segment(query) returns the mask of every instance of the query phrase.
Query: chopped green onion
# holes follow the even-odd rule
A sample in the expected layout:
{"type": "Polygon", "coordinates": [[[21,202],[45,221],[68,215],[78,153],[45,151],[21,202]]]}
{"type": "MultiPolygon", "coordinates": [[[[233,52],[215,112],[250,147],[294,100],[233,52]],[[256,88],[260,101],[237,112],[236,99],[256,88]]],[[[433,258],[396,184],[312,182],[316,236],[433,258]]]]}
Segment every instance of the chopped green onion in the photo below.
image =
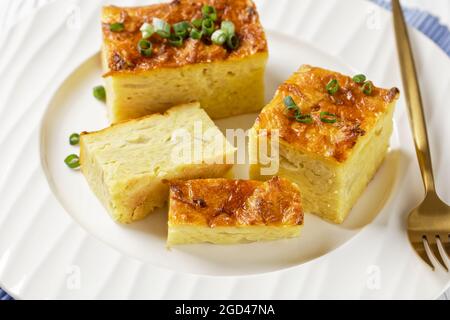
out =
{"type": "Polygon", "coordinates": [[[356,83],[361,84],[365,82],[366,80],[366,76],[363,74],[358,74],[353,77],[353,81],[356,83]]]}
{"type": "Polygon", "coordinates": [[[202,23],[202,33],[205,35],[210,36],[214,31],[214,22],[210,19],[204,19],[202,23]]]}
{"type": "Polygon", "coordinates": [[[184,41],[183,37],[173,34],[169,37],[168,41],[170,45],[177,47],[181,47],[183,45],[183,41],[184,41]]]}
{"type": "Polygon", "coordinates": [[[361,89],[364,94],[367,95],[371,95],[373,91],[373,83],[370,81],[366,81],[362,87],[361,89]]]}
{"type": "Polygon", "coordinates": [[[146,57],[150,57],[152,54],[152,47],[153,47],[151,42],[145,39],[141,39],[138,43],[138,50],[141,55],[146,57]]]}
{"type": "Polygon", "coordinates": [[[169,38],[169,37],[171,33],[171,28],[169,24],[165,21],[161,19],[157,18],[153,18],[153,24],[154,30],[157,34],[163,38],[169,38]]]}
{"type": "Polygon", "coordinates": [[[93,88],[93,93],[94,97],[101,101],[106,101],[106,92],[104,87],[102,86],[97,86],[93,88]]]}
{"type": "Polygon", "coordinates": [[[173,29],[176,36],[182,37],[183,39],[187,37],[189,34],[190,29],[190,25],[187,21],[183,21],[173,25],[173,29]]]}
{"type": "Polygon", "coordinates": [[[124,30],[125,28],[124,24],[122,23],[113,23],[111,24],[110,25],[110,31],[115,32],[120,32],[124,30]]]}
{"type": "Polygon", "coordinates": [[[203,19],[193,19],[191,22],[191,23],[195,28],[200,29],[202,26],[203,19]]]}
{"type": "Polygon", "coordinates": [[[325,123],[333,123],[337,122],[337,116],[338,115],[327,112],[321,112],[320,115],[320,120],[325,123]]]}
{"type": "Polygon", "coordinates": [[[340,87],[338,81],[335,79],[333,79],[327,84],[326,89],[330,95],[333,95],[338,92],[338,91],[340,87]]]}
{"type": "Polygon", "coordinates": [[[80,139],[80,135],[78,133],[74,133],[70,135],[69,140],[70,145],[77,145],[79,143],[80,139]]]}
{"type": "Polygon", "coordinates": [[[291,96],[286,96],[283,101],[285,106],[287,109],[287,111],[295,111],[293,118],[292,116],[288,117],[295,120],[300,123],[309,124],[313,122],[312,116],[308,114],[302,114],[300,109],[295,102],[291,96]]]}
{"type": "Polygon", "coordinates": [[[214,44],[219,45],[223,45],[226,41],[228,37],[226,32],[220,29],[218,29],[212,34],[211,39],[214,44]]]}
{"type": "Polygon", "coordinates": [[[144,23],[141,27],[140,30],[142,34],[142,38],[145,39],[147,39],[151,37],[154,33],[154,29],[152,25],[148,23],[144,23]]]}
{"type": "Polygon", "coordinates": [[[239,38],[235,35],[230,35],[227,40],[227,45],[230,49],[234,50],[235,49],[239,46],[240,41],[239,38]]]}
{"type": "Polygon", "coordinates": [[[298,108],[298,107],[295,102],[291,96],[286,96],[284,99],[284,104],[288,110],[294,110],[298,108]]]}
{"type": "Polygon", "coordinates": [[[304,115],[299,112],[298,112],[295,117],[296,121],[301,123],[308,124],[309,124],[313,122],[312,116],[308,114],[304,115]]]}
{"type": "Polygon", "coordinates": [[[193,39],[197,40],[201,39],[203,34],[202,33],[202,32],[195,28],[192,28],[191,32],[190,33],[190,37],[193,39]]]}
{"type": "Polygon", "coordinates": [[[235,26],[233,22],[229,21],[222,21],[221,26],[221,30],[222,30],[228,34],[226,35],[234,35],[235,33],[235,26]]]}
{"type": "Polygon", "coordinates": [[[64,161],[68,167],[74,169],[79,167],[80,165],[79,156],[75,154],[70,154],[72,155],[67,156],[64,161]]]}
{"type": "Polygon", "coordinates": [[[211,21],[216,21],[217,19],[217,13],[216,9],[213,6],[205,5],[202,8],[202,14],[204,18],[207,18],[213,20],[211,21]]]}

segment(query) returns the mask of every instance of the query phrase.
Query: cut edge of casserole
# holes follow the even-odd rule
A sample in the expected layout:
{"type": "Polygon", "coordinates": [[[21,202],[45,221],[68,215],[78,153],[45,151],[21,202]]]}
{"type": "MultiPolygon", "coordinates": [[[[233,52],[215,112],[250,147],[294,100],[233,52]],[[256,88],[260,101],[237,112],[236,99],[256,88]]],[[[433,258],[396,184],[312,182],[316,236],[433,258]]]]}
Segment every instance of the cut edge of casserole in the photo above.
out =
{"type": "Polygon", "coordinates": [[[163,183],[163,179],[186,179],[223,177],[231,170],[232,165],[225,162],[227,157],[232,157],[235,151],[197,102],[186,105],[178,106],[170,109],[164,114],[155,114],[138,119],[122,122],[105,129],[95,132],[81,134],[80,145],[80,156],[81,170],[91,188],[106,208],[114,220],[123,223],[129,223],[144,218],[156,208],[164,206],[168,198],[168,186],[163,183]],[[174,146],[171,142],[173,130],[183,128],[192,134],[194,121],[201,121],[204,129],[214,133],[214,143],[221,142],[224,146],[223,151],[216,150],[210,142],[202,140],[204,151],[200,164],[174,163],[171,159],[174,146]]]}
{"type": "Polygon", "coordinates": [[[303,226],[304,219],[299,189],[296,185],[283,178],[275,177],[266,182],[256,181],[218,179],[211,179],[180,181],[169,181],[170,192],[167,246],[170,247],[175,245],[199,243],[230,244],[275,240],[298,237],[303,226]]]}

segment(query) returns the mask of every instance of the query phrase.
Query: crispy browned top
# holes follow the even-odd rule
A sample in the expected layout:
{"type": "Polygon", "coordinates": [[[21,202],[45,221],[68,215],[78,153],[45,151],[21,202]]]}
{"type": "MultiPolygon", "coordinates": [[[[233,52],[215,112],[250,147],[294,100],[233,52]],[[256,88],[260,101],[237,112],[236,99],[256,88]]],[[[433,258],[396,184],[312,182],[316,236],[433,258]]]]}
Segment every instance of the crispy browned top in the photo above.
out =
{"type": "Polygon", "coordinates": [[[273,225],[303,225],[303,214],[300,195],[297,187],[287,180],[279,177],[275,177],[266,182],[219,179],[208,179],[184,181],[170,181],[169,224],[184,224],[213,227],[228,226],[273,225]]]}
{"type": "Polygon", "coordinates": [[[176,0],[169,3],[156,4],[144,7],[123,8],[112,6],[103,7],[102,26],[105,49],[107,53],[109,72],[128,71],[144,71],[162,67],[176,67],[191,64],[245,57],[260,52],[267,52],[267,43],[263,29],[259,21],[259,17],[255,6],[251,0],[176,0]],[[224,20],[230,20],[235,24],[236,34],[240,39],[240,45],[235,51],[229,51],[222,46],[210,44],[188,38],[180,48],[172,47],[163,39],[156,35],[152,36],[151,40],[153,44],[153,55],[149,57],[142,57],[137,50],[137,44],[141,37],[140,27],[145,22],[151,23],[154,17],[166,20],[170,24],[182,21],[190,21],[195,18],[201,18],[201,9],[204,4],[211,4],[217,9],[218,17],[218,24],[224,20]],[[110,23],[123,22],[125,27],[124,32],[110,32],[110,23]]]}
{"type": "Polygon", "coordinates": [[[270,104],[264,108],[255,125],[255,129],[267,129],[270,135],[270,130],[279,129],[281,143],[286,143],[303,152],[311,153],[341,162],[346,160],[349,153],[360,137],[365,135],[375,124],[379,117],[385,113],[389,105],[400,97],[398,88],[387,89],[375,88],[370,96],[363,93],[360,85],[354,82],[351,77],[320,68],[304,65],[285,82],[279,88],[270,104]],[[291,96],[299,107],[303,114],[311,114],[313,118],[313,123],[305,124],[295,121],[286,109],[283,101],[286,96],[291,96]],[[338,121],[332,124],[320,121],[320,112],[329,112],[338,116],[338,121]],[[326,87],[331,79],[337,79],[341,89],[334,95],[328,94],[326,87]]]}

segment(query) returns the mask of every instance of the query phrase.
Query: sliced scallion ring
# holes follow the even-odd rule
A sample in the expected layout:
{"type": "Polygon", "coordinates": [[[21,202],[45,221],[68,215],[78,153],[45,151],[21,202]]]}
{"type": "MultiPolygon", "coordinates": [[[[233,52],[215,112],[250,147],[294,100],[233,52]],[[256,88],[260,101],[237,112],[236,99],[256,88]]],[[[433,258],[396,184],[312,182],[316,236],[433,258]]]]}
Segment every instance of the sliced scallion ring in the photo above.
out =
{"type": "Polygon", "coordinates": [[[114,23],[110,24],[110,31],[115,32],[122,32],[125,28],[124,24],[119,22],[118,23],[114,23]]]}
{"type": "Polygon", "coordinates": [[[202,32],[195,28],[192,28],[190,33],[190,37],[193,39],[198,40],[202,38],[202,32]]]}
{"type": "Polygon", "coordinates": [[[216,9],[212,6],[208,5],[204,5],[202,8],[202,14],[204,18],[207,18],[213,20],[211,21],[216,21],[217,19],[217,13],[216,9]]]}
{"type": "Polygon", "coordinates": [[[227,40],[227,45],[230,49],[234,50],[235,49],[239,46],[240,42],[239,38],[235,35],[230,35],[227,40]]]}
{"type": "Polygon", "coordinates": [[[226,32],[220,29],[219,29],[215,31],[214,32],[211,37],[212,42],[217,45],[223,45],[226,41],[228,37],[226,32]]]}
{"type": "Polygon", "coordinates": [[[221,26],[221,30],[222,30],[228,34],[226,35],[234,35],[235,33],[235,26],[233,22],[229,21],[222,21],[221,26]]]}
{"type": "Polygon", "coordinates": [[[97,99],[104,102],[105,100],[106,102],[106,92],[104,87],[102,86],[97,86],[93,88],[93,96],[97,99]]]}
{"type": "Polygon", "coordinates": [[[330,80],[326,87],[327,92],[331,95],[333,95],[339,91],[340,87],[338,81],[335,79],[331,79],[333,80],[330,80]]]}
{"type": "Polygon", "coordinates": [[[138,43],[138,50],[141,55],[145,57],[150,57],[152,54],[152,47],[153,47],[151,42],[145,39],[141,39],[138,43]]]}
{"type": "Polygon", "coordinates": [[[189,36],[189,34],[191,26],[188,21],[181,21],[183,22],[179,22],[172,25],[173,29],[175,35],[183,38],[183,39],[189,36]]]}
{"type": "Polygon", "coordinates": [[[171,28],[169,24],[165,21],[161,19],[157,18],[153,18],[153,26],[154,30],[157,34],[163,38],[169,38],[171,33],[171,28]]]}
{"type": "Polygon", "coordinates": [[[78,145],[80,140],[80,135],[78,133],[74,133],[70,135],[69,140],[70,145],[78,145]]]}
{"type": "Polygon", "coordinates": [[[362,92],[366,95],[370,96],[372,94],[373,90],[373,83],[370,81],[366,81],[362,87],[361,88],[362,92]]]}
{"type": "Polygon", "coordinates": [[[203,19],[193,19],[191,22],[192,26],[198,29],[200,29],[202,26],[203,19]]]}
{"type": "Polygon", "coordinates": [[[352,79],[355,83],[361,84],[365,82],[366,80],[366,76],[363,74],[357,74],[359,75],[355,75],[352,79]]]}
{"type": "Polygon", "coordinates": [[[210,19],[204,19],[202,22],[202,33],[207,36],[211,36],[214,31],[215,25],[214,27],[214,22],[210,19]]]}
{"type": "Polygon", "coordinates": [[[297,122],[305,124],[309,124],[313,122],[312,116],[308,114],[301,114],[300,112],[298,113],[297,113],[295,118],[297,122]]]}
{"type": "Polygon", "coordinates": [[[80,161],[79,156],[75,154],[70,154],[72,155],[67,156],[64,161],[69,168],[74,169],[79,167],[80,165],[80,161]]]}
{"type": "Polygon", "coordinates": [[[286,96],[283,101],[286,108],[290,110],[294,110],[298,108],[298,107],[295,102],[291,96],[286,96]]]}
{"type": "Polygon", "coordinates": [[[172,33],[168,40],[169,44],[175,47],[181,47],[183,44],[184,39],[182,38],[184,37],[173,34],[172,33]]]}
{"type": "Polygon", "coordinates": [[[142,38],[144,39],[148,39],[149,38],[154,34],[154,30],[153,25],[148,23],[144,23],[141,27],[140,30],[142,34],[142,38]]]}
{"type": "Polygon", "coordinates": [[[325,123],[330,123],[330,124],[338,122],[337,121],[337,115],[329,112],[321,112],[320,115],[320,120],[325,123]]]}

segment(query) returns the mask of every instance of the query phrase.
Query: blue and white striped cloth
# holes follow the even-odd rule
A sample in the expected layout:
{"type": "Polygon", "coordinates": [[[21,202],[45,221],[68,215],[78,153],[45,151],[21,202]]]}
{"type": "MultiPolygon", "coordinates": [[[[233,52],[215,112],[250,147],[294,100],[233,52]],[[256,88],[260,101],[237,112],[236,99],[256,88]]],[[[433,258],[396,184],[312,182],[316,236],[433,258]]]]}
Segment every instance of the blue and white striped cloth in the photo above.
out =
{"type": "MultiPolygon", "coordinates": [[[[450,32],[449,28],[441,23],[438,17],[434,16],[427,12],[417,9],[408,8],[404,8],[404,12],[407,22],[411,25],[415,27],[431,39],[450,57],[450,32]]],[[[390,10],[391,6],[390,1],[386,0],[369,0],[371,1],[389,10],[390,10]]],[[[0,288],[0,300],[14,300],[7,293],[0,288]]]]}
{"type": "Polygon", "coordinates": [[[11,297],[4,291],[0,288],[0,300],[13,300],[13,298],[11,297]]]}
{"type": "MultiPolygon", "coordinates": [[[[440,22],[439,18],[425,11],[419,9],[407,8],[403,7],[405,18],[409,24],[413,26],[419,30],[435,42],[440,48],[444,50],[449,57],[450,55],[450,31],[448,27],[440,22]]],[[[387,0],[369,0],[389,10],[391,9],[391,2],[387,0]]]]}

